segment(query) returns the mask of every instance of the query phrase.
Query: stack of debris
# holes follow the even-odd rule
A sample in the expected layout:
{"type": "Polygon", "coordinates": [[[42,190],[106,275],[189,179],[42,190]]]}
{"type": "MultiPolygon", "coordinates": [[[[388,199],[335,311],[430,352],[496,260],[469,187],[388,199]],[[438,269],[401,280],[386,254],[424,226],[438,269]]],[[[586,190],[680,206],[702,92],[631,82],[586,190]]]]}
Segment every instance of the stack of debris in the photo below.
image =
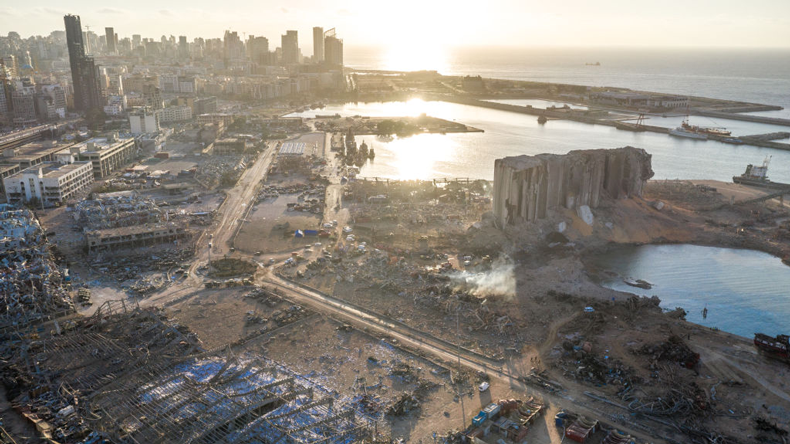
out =
{"type": "Polygon", "coordinates": [[[135,191],[125,191],[112,193],[98,194],[92,199],[87,199],[79,202],[75,208],[75,218],[82,226],[90,230],[124,227],[160,222],[164,220],[164,215],[162,211],[153,200],[141,198],[135,191]]]}
{"type": "Polygon", "coordinates": [[[67,278],[54,261],[50,250],[50,246],[38,221],[32,212],[24,209],[18,210],[3,204],[0,208],[0,329],[11,326],[20,327],[48,317],[73,311],[73,305],[68,292],[67,278]]]}
{"type": "Polygon", "coordinates": [[[651,355],[653,362],[662,361],[667,361],[676,362],[685,368],[692,369],[696,368],[700,360],[700,355],[692,351],[687,344],[685,344],[681,338],[676,335],[672,335],[664,343],[650,345],[646,343],[638,352],[642,354],[651,355]]]}

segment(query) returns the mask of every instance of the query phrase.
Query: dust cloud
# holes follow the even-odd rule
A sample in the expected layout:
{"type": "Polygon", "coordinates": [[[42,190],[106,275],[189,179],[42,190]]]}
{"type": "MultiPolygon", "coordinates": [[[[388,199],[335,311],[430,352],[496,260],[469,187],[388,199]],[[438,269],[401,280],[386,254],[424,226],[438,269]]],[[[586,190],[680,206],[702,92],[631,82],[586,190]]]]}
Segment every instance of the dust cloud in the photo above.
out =
{"type": "Polygon", "coordinates": [[[505,297],[509,299],[515,297],[516,291],[515,264],[512,259],[507,256],[500,256],[491,264],[491,269],[483,272],[472,272],[464,270],[458,271],[450,275],[451,280],[456,284],[457,290],[466,291],[478,297],[492,297],[494,296],[505,297]]]}

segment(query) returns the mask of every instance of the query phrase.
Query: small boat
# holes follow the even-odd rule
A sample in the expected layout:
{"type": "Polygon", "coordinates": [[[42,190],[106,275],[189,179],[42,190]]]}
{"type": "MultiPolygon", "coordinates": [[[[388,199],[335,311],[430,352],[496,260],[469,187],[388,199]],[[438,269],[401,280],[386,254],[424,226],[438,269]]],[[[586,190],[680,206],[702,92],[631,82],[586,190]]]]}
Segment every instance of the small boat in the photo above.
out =
{"type": "Polygon", "coordinates": [[[773,337],[760,333],[755,333],[754,344],[758,349],[760,351],[773,358],[790,362],[790,337],[787,335],[780,335],[773,337]]]}
{"type": "Polygon", "coordinates": [[[545,115],[540,115],[537,120],[540,125],[545,124],[548,120],[545,115]]]}
{"type": "Polygon", "coordinates": [[[721,142],[736,145],[742,145],[746,142],[738,138],[732,137],[728,137],[723,139],[722,138],[721,142]]]}
{"type": "Polygon", "coordinates": [[[623,282],[630,286],[645,289],[652,289],[653,285],[645,280],[639,279],[625,278],[624,277],[623,282]]]}
{"type": "Polygon", "coordinates": [[[702,134],[687,130],[681,126],[670,130],[669,134],[673,136],[693,139],[700,140],[707,140],[708,137],[707,134],[702,134]]]}

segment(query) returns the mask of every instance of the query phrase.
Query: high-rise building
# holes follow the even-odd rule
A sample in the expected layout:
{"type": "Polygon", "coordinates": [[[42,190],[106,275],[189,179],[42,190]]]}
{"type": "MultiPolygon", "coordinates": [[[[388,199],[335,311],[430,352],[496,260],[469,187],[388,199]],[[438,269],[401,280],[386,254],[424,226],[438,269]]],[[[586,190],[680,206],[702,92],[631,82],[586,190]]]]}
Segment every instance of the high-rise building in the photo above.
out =
{"type": "Polygon", "coordinates": [[[76,109],[86,112],[95,108],[103,108],[103,103],[97,70],[95,66],[93,58],[86,55],[80,20],[79,16],[66,15],[64,19],[66,30],[67,43],[74,93],[74,105],[76,109]]]}
{"type": "Polygon", "coordinates": [[[183,58],[185,58],[189,56],[189,48],[187,38],[186,36],[179,36],[178,40],[179,42],[178,47],[179,51],[179,55],[183,58]]]}
{"type": "Polygon", "coordinates": [[[324,42],[325,58],[325,62],[330,65],[343,66],[343,41],[335,36],[334,30],[330,30],[332,33],[328,32],[324,42]]]}
{"type": "Polygon", "coordinates": [[[288,30],[285,35],[281,36],[282,61],[283,65],[298,64],[299,61],[298,33],[294,30],[288,30]]]}
{"type": "Polygon", "coordinates": [[[113,27],[105,27],[106,42],[107,52],[109,54],[117,54],[116,45],[117,37],[115,33],[113,27]]]}
{"type": "Polygon", "coordinates": [[[223,57],[225,66],[227,68],[231,66],[236,62],[242,61],[245,59],[244,46],[236,31],[233,32],[226,30],[224,37],[224,53],[223,57]]]}
{"type": "Polygon", "coordinates": [[[137,34],[133,34],[132,37],[132,49],[135,49],[141,45],[141,35],[137,34]]]}
{"type": "Polygon", "coordinates": [[[313,27],[313,63],[321,63],[324,59],[324,32],[322,27],[313,27]]]}
{"type": "Polygon", "coordinates": [[[267,38],[263,37],[256,37],[252,35],[248,38],[247,45],[247,54],[251,61],[258,64],[265,65],[269,64],[269,43],[267,38]]]}

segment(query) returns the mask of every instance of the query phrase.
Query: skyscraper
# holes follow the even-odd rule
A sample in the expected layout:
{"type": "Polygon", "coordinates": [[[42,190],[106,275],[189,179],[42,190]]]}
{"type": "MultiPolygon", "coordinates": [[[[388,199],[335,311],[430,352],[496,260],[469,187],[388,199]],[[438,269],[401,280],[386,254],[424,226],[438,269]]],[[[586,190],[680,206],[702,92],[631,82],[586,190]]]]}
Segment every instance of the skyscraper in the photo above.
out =
{"type": "Polygon", "coordinates": [[[298,33],[294,30],[288,30],[285,35],[281,36],[282,61],[283,65],[298,64],[299,61],[298,33]]]}
{"type": "Polygon", "coordinates": [[[313,63],[321,63],[324,59],[324,32],[322,27],[313,27],[313,63]]]}
{"type": "Polygon", "coordinates": [[[324,42],[325,46],[325,62],[330,65],[343,66],[343,41],[335,36],[334,28],[328,31],[324,42]]]}
{"type": "Polygon", "coordinates": [[[224,37],[224,63],[226,68],[228,68],[236,62],[242,61],[245,59],[244,46],[236,31],[232,32],[226,29],[224,37]]]}
{"type": "Polygon", "coordinates": [[[105,27],[106,40],[107,50],[108,54],[116,54],[116,36],[114,32],[114,27],[105,27]]]}
{"type": "Polygon", "coordinates": [[[65,15],[64,19],[66,30],[66,40],[69,56],[74,92],[74,105],[76,109],[86,112],[94,108],[101,108],[103,105],[98,75],[93,58],[86,55],[80,20],[79,16],[65,15]]]}

